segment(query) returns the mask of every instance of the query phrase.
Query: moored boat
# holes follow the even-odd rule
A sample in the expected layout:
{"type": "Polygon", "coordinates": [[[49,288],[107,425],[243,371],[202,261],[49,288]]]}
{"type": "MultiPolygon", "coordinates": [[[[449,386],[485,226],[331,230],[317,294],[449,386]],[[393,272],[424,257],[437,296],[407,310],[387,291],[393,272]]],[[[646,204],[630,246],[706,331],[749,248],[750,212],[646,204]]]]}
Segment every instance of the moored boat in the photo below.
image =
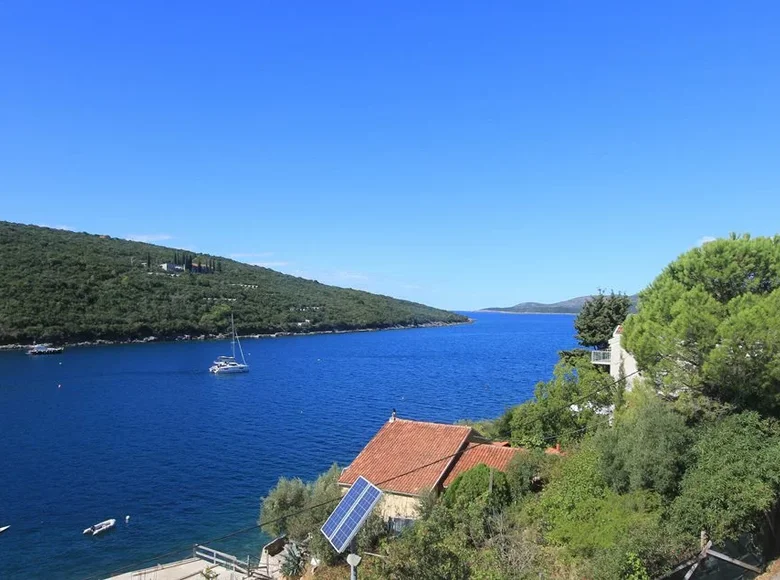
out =
{"type": "Polygon", "coordinates": [[[222,363],[214,365],[210,368],[210,372],[217,374],[244,373],[249,371],[249,367],[247,364],[239,363],[234,361],[232,362],[222,363]]]}
{"type": "Polygon", "coordinates": [[[216,374],[228,374],[245,373],[249,371],[249,366],[246,362],[244,356],[238,336],[235,330],[233,316],[231,313],[231,321],[232,341],[231,339],[232,352],[232,356],[220,356],[215,360],[213,364],[209,369],[210,372],[216,374]],[[236,359],[236,345],[238,345],[241,361],[240,363],[236,359]]]}
{"type": "Polygon", "coordinates": [[[112,518],[86,528],[83,532],[84,535],[90,535],[95,536],[100,534],[114,527],[116,523],[116,520],[112,518]]]}
{"type": "Polygon", "coordinates": [[[44,355],[59,354],[64,351],[64,347],[53,347],[47,344],[36,344],[31,347],[27,352],[28,355],[44,355]]]}

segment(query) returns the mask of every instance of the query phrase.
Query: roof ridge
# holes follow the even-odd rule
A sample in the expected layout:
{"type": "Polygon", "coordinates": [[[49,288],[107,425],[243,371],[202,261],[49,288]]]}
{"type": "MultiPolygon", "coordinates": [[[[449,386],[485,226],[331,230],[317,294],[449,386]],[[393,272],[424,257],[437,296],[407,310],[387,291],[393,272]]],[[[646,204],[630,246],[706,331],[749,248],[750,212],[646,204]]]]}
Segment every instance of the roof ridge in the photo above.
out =
{"type": "Polygon", "coordinates": [[[473,428],[467,425],[460,425],[453,423],[447,423],[431,421],[427,421],[412,419],[400,418],[396,418],[392,421],[388,421],[387,423],[396,422],[403,422],[419,424],[423,424],[439,426],[459,428],[463,428],[473,430],[473,428]]]}

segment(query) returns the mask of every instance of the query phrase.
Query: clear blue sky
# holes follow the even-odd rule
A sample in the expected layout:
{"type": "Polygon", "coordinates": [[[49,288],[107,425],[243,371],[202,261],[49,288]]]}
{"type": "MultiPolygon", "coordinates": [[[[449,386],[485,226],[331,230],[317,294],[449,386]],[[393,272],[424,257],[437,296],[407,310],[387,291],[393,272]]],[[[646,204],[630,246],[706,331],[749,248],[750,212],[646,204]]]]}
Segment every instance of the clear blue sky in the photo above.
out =
{"type": "Polygon", "coordinates": [[[765,235],[780,231],[780,6],[775,2],[337,2],[258,1],[244,2],[41,1],[7,0],[0,3],[0,218],[141,239],[243,259],[299,275],[452,308],[470,309],[530,300],[555,301],[609,287],[631,293],[644,287],[670,261],[705,238],[734,231],[765,235]]]}

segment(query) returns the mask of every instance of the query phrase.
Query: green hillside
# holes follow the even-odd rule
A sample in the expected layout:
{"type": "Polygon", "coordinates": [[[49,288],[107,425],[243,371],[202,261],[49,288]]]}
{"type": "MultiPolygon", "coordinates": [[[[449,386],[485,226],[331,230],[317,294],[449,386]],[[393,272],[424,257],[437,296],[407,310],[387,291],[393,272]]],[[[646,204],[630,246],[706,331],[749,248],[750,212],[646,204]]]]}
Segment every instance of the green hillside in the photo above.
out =
{"type": "Polygon", "coordinates": [[[355,290],[334,287],[214,256],[107,237],[4,222],[0,222],[0,344],[28,343],[33,341],[66,342],[156,337],[226,333],[231,309],[234,313],[239,334],[369,329],[467,321],[463,316],[415,303],[355,290]],[[173,274],[164,272],[160,264],[175,261],[185,265],[187,270],[173,274]]]}

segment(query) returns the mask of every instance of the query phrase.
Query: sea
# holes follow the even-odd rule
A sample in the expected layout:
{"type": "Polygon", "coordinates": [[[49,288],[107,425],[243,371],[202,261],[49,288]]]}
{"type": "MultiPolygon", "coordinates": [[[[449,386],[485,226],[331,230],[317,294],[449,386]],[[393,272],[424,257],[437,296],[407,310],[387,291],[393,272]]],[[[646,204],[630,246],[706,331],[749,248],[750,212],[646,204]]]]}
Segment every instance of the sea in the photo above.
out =
{"type": "Polygon", "coordinates": [[[198,543],[242,557],[258,555],[266,538],[256,527],[261,499],[280,477],[312,479],[335,463],[346,466],[395,410],[400,418],[450,423],[463,419],[491,418],[532,396],[536,382],[550,378],[559,350],[576,347],[572,315],[519,315],[480,312],[468,314],[475,322],[459,326],[246,340],[242,342],[252,372],[240,375],[211,375],[207,369],[216,356],[230,353],[227,341],[181,342],[69,348],[61,355],[30,357],[21,352],[0,352],[0,526],[12,525],[0,538],[0,578],[89,579],[187,557],[198,543]],[[82,529],[107,518],[117,518],[117,528],[99,537],[83,536],[82,529]],[[219,537],[245,529],[249,530],[215,541],[219,537]]]}

